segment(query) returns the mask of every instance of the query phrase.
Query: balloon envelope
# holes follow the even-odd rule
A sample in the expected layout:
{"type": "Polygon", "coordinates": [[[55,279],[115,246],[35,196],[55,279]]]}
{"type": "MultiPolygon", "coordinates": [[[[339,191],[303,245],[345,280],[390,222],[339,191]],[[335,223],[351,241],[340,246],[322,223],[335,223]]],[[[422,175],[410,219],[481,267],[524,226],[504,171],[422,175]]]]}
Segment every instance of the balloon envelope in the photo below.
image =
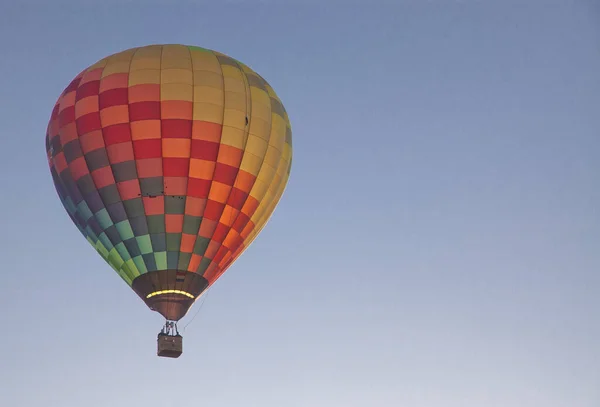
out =
{"type": "Polygon", "coordinates": [[[184,45],[152,45],[127,50],[104,58],[77,75],[58,98],[47,129],[46,145],[51,174],[62,204],[84,237],[148,306],[170,320],[180,320],[203,291],[217,280],[256,237],[269,219],[287,184],[292,162],[291,126],[285,109],[269,83],[243,63],[216,51],[184,45]]]}

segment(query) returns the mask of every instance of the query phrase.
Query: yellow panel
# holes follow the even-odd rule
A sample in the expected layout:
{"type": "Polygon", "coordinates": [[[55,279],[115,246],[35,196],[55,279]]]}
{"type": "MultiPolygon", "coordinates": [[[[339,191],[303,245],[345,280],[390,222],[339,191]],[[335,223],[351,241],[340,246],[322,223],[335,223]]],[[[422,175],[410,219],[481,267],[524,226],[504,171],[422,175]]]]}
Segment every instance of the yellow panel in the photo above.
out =
{"type": "Polygon", "coordinates": [[[263,162],[262,158],[249,153],[245,153],[241,162],[240,169],[245,171],[251,174],[256,177],[258,174],[263,162]]]}
{"type": "Polygon", "coordinates": [[[247,108],[247,101],[245,93],[233,92],[229,91],[226,87],[225,94],[225,107],[228,109],[233,109],[238,110],[244,113],[244,117],[246,116],[247,108]]]}
{"type": "Polygon", "coordinates": [[[248,137],[246,146],[245,150],[259,157],[264,158],[267,150],[268,144],[265,140],[252,134],[251,133],[248,137]]]}
{"type": "MultiPolygon", "coordinates": [[[[259,201],[261,201],[265,195],[267,190],[268,190],[269,184],[265,183],[265,182],[258,178],[257,178],[254,184],[251,192],[250,195],[259,201]]],[[[257,211],[258,213],[258,208],[257,211]]],[[[254,215],[253,218],[254,220],[254,215]]]]}
{"type": "Polygon", "coordinates": [[[239,62],[238,63],[242,69],[242,71],[246,73],[253,74],[257,75],[258,74],[247,65],[242,62],[237,61],[239,62]]]}
{"type": "Polygon", "coordinates": [[[109,62],[102,72],[102,78],[103,78],[112,74],[119,73],[128,73],[129,71],[130,62],[128,61],[124,61],[126,62],[109,62]]]}
{"type": "Polygon", "coordinates": [[[223,125],[221,139],[221,143],[241,149],[244,149],[244,145],[246,142],[247,135],[244,131],[227,125],[227,122],[224,122],[223,125]]]}
{"type": "Polygon", "coordinates": [[[219,70],[218,73],[206,71],[194,70],[193,73],[193,82],[195,86],[208,86],[216,88],[222,89],[224,85],[222,76],[219,70]]]}
{"type": "Polygon", "coordinates": [[[271,145],[269,145],[266,153],[264,159],[265,162],[275,168],[276,168],[278,164],[282,157],[282,153],[271,145]]]}
{"type": "Polygon", "coordinates": [[[165,84],[170,83],[175,83],[193,85],[193,75],[190,69],[173,68],[171,69],[163,69],[161,72],[161,83],[165,84]]]}
{"type": "Polygon", "coordinates": [[[265,163],[263,163],[258,178],[259,179],[267,184],[271,184],[275,177],[276,173],[276,172],[275,168],[265,163]]]}
{"type": "Polygon", "coordinates": [[[207,52],[194,52],[193,50],[191,54],[193,67],[194,71],[199,70],[212,72],[217,73],[221,76],[222,72],[221,67],[215,55],[211,53],[207,52]]]}
{"type": "Polygon", "coordinates": [[[87,68],[88,71],[100,68],[104,68],[107,64],[108,60],[107,58],[104,58],[87,68]]]}
{"type": "Polygon", "coordinates": [[[261,138],[266,142],[269,141],[271,133],[270,123],[263,120],[257,117],[253,116],[250,121],[249,128],[250,133],[261,138]]]}
{"type": "Polygon", "coordinates": [[[273,88],[267,83],[265,86],[270,97],[272,97],[279,101],[281,104],[281,102],[278,97],[273,88]]]}
{"type": "Polygon", "coordinates": [[[251,110],[251,115],[252,119],[258,118],[265,121],[270,123],[271,117],[271,105],[266,105],[262,103],[258,103],[252,99],[251,110]]]}
{"type": "MultiPolygon", "coordinates": [[[[266,192],[262,198],[261,204],[251,218],[251,221],[258,225],[264,223],[270,216],[273,209],[273,200],[276,195],[276,191],[271,188],[266,192]]],[[[279,186],[280,180],[274,180],[275,184],[279,186]]]]}
{"type": "Polygon", "coordinates": [[[110,64],[118,62],[130,62],[133,56],[136,52],[138,48],[132,48],[134,49],[130,49],[119,52],[108,57],[109,63],[110,64]]]}
{"type": "Polygon", "coordinates": [[[178,45],[165,45],[162,52],[161,59],[161,66],[163,69],[176,68],[186,68],[191,69],[192,65],[191,55],[188,48],[184,46],[178,45]]]}
{"type": "Polygon", "coordinates": [[[224,94],[222,89],[213,87],[205,86],[193,86],[193,97],[194,102],[199,102],[212,103],[223,107],[224,99],[224,94]]]}
{"type": "Polygon", "coordinates": [[[271,119],[271,131],[272,133],[281,134],[285,135],[286,131],[287,125],[286,121],[280,116],[276,114],[272,114],[271,119]]]}
{"type": "Polygon", "coordinates": [[[154,69],[143,69],[145,70],[140,70],[129,73],[129,86],[132,86],[142,84],[160,84],[160,70],[154,69]]]}
{"type": "Polygon", "coordinates": [[[235,79],[239,81],[243,81],[243,77],[241,71],[237,68],[230,65],[221,65],[222,71],[223,76],[227,79],[235,79]]]}
{"type": "Polygon", "coordinates": [[[223,123],[228,126],[234,127],[242,130],[246,130],[246,114],[240,111],[231,109],[224,109],[224,119],[223,123]]]}
{"type": "Polygon", "coordinates": [[[212,103],[194,102],[193,107],[193,120],[201,120],[216,123],[223,123],[223,107],[212,103]]]}
{"type": "Polygon", "coordinates": [[[253,105],[256,103],[260,103],[270,107],[271,103],[271,101],[269,95],[264,90],[254,87],[250,87],[250,91],[253,105]]]}
{"type": "Polygon", "coordinates": [[[193,88],[191,85],[179,84],[161,84],[160,94],[161,100],[175,100],[192,101],[193,93],[193,88]]]}
{"type": "Polygon", "coordinates": [[[233,92],[237,92],[243,94],[245,94],[246,88],[244,81],[241,79],[233,78],[225,76],[223,78],[225,86],[225,90],[228,91],[233,92]]]}
{"type": "Polygon", "coordinates": [[[146,69],[160,69],[161,64],[160,63],[160,56],[152,57],[139,57],[137,53],[133,58],[132,63],[131,61],[130,71],[136,71],[146,69]]]}
{"type": "Polygon", "coordinates": [[[151,46],[146,46],[138,48],[135,54],[135,58],[156,58],[160,59],[162,52],[162,46],[160,45],[149,45],[151,46]]]}

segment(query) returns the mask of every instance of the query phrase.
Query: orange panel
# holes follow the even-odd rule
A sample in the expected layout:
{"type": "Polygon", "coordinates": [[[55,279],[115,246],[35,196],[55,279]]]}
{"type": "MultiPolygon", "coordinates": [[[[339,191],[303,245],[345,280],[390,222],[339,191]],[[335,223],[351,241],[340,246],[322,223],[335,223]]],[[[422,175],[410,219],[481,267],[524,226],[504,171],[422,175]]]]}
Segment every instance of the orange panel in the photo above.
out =
{"type": "Polygon", "coordinates": [[[214,174],[215,162],[199,159],[190,159],[190,163],[189,176],[194,178],[211,180],[214,174]]]}
{"type": "Polygon", "coordinates": [[[192,139],[198,139],[216,142],[220,142],[221,136],[222,126],[219,124],[198,120],[194,120],[192,127],[192,139]]]}
{"type": "Polygon", "coordinates": [[[166,101],[161,101],[161,119],[181,119],[192,120],[193,103],[188,101],[181,101],[170,100],[166,101]]]}
{"type": "Polygon", "coordinates": [[[138,102],[155,101],[160,101],[160,84],[142,84],[140,85],[135,85],[128,88],[128,100],[130,104],[138,102]]]}
{"type": "Polygon", "coordinates": [[[157,139],[161,138],[161,120],[142,120],[140,121],[135,121],[130,123],[132,140],[153,139],[157,139]]]}
{"type": "Polygon", "coordinates": [[[115,124],[128,123],[129,121],[129,113],[127,105],[116,105],[101,110],[100,115],[102,127],[107,127],[115,124]]]}

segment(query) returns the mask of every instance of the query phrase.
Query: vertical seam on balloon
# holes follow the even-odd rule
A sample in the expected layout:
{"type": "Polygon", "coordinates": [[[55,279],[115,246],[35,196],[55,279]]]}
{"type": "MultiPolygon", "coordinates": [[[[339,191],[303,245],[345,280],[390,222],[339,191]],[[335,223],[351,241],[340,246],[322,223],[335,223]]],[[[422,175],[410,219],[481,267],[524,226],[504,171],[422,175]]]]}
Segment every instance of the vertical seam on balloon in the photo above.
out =
{"type": "MultiPolygon", "coordinates": [[[[216,165],[221,146],[223,131],[225,123],[225,103],[226,99],[225,90],[225,79],[223,70],[222,65],[214,51],[211,50],[211,54],[213,55],[217,62],[221,71],[223,98],[221,125],[220,133],[219,138],[219,142],[217,148],[217,158],[214,167],[210,182],[211,183],[209,189],[203,213],[201,224],[200,224],[196,240],[198,239],[201,227],[205,220],[204,214],[207,206],[214,182],[214,177],[216,170],[216,165]]],[[[213,239],[214,235],[214,231],[210,238],[209,243],[204,251],[201,262],[204,260],[206,252],[209,246],[213,239]]],[[[202,277],[207,272],[208,266],[201,275],[202,277]]],[[[196,272],[198,272],[200,265],[200,263],[197,268],[196,272]]]]}
{"type": "MultiPolygon", "coordinates": [[[[160,155],[161,159],[161,166],[163,210],[163,225],[164,229],[163,236],[165,244],[165,249],[164,253],[166,265],[164,273],[158,273],[159,281],[161,287],[168,287],[169,281],[169,272],[167,243],[166,222],[166,212],[165,175],[165,169],[163,151],[162,145],[163,141],[163,137],[162,126],[163,122],[162,111],[162,70],[165,45],[160,45],[159,72],[159,85],[158,89],[159,93],[159,106],[160,140],[161,140],[160,147],[161,151],[160,155]],[[165,282],[160,278],[164,275],[165,282]]],[[[171,309],[171,302],[167,307],[167,314],[169,314],[171,309]]],[[[156,261],[156,252],[153,250],[155,257],[155,263],[156,261]]],[[[159,269],[158,264],[157,266],[157,272],[159,269]]]]}
{"type": "MultiPolygon", "coordinates": [[[[141,190],[141,184],[138,171],[137,165],[137,161],[135,149],[133,146],[133,135],[131,118],[130,113],[130,97],[129,99],[131,69],[135,56],[139,52],[140,48],[137,48],[132,55],[130,61],[128,71],[127,96],[128,121],[128,125],[131,139],[133,155],[133,159],[135,166],[136,180],[140,189],[139,199],[141,199],[142,208],[144,208],[144,214],[142,215],[146,224],[146,228],[148,229],[148,225],[147,218],[145,214],[145,210],[141,190]]],[[[136,235],[134,231],[134,237],[135,243],[138,247],[140,254],[139,256],[146,269],[146,274],[148,271],[148,266],[145,261],[136,235]]],[[[132,219],[127,212],[124,203],[123,205],[127,215],[128,220],[132,219]]],[[[145,274],[141,270],[139,275],[145,274]]],[[[152,249],[152,243],[150,239],[150,246],[152,249]]],[[[131,252],[130,255],[131,258],[131,252]]]]}
{"type": "MultiPolygon", "coordinates": [[[[185,212],[182,215],[182,230],[179,232],[180,236],[180,242],[177,263],[177,270],[185,271],[186,273],[189,266],[189,262],[191,261],[191,253],[185,267],[178,267],[182,257],[183,234],[184,235],[183,229],[185,224],[186,216],[185,211],[187,204],[188,196],[189,177],[192,145],[193,127],[193,117],[194,95],[194,85],[193,62],[192,53],[190,48],[186,46],[190,58],[189,63],[192,78],[191,79],[192,94],[191,101],[192,108],[191,109],[191,115],[190,122],[191,120],[189,139],[190,140],[188,152],[187,162],[188,168],[185,186],[185,192],[183,196],[184,203],[183,207],[185,212]]],[[[184,291],[188,291],[188,284],[185,283],[189,281],[189,278],[185,278],[181,285],[184,291]]]]}

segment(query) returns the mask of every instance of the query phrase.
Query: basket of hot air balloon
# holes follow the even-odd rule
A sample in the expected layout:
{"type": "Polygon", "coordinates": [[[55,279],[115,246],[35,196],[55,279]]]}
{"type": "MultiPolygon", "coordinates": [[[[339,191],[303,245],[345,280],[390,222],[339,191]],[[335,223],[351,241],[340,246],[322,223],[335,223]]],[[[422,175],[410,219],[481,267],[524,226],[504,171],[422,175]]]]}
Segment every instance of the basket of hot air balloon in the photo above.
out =
{"type": "Polygon", "coordinates": [[[86,239],[150,309],[164,316],[166,323],[158,338],[159,356],[179,357],[182,347],[176,323],[185,316],[192,304],[226,271],[262,230],[281,198],[288,181],[292,159],[291,127],[285,108],[270,85],[248,66],[222,53],[198,47],[179,45],[152,45],[125,50],[100,60],[77,75],[61,94],[53,109],[47,130],[46,145],[51,175],[59,197],[71,219],[86,239]]]}

